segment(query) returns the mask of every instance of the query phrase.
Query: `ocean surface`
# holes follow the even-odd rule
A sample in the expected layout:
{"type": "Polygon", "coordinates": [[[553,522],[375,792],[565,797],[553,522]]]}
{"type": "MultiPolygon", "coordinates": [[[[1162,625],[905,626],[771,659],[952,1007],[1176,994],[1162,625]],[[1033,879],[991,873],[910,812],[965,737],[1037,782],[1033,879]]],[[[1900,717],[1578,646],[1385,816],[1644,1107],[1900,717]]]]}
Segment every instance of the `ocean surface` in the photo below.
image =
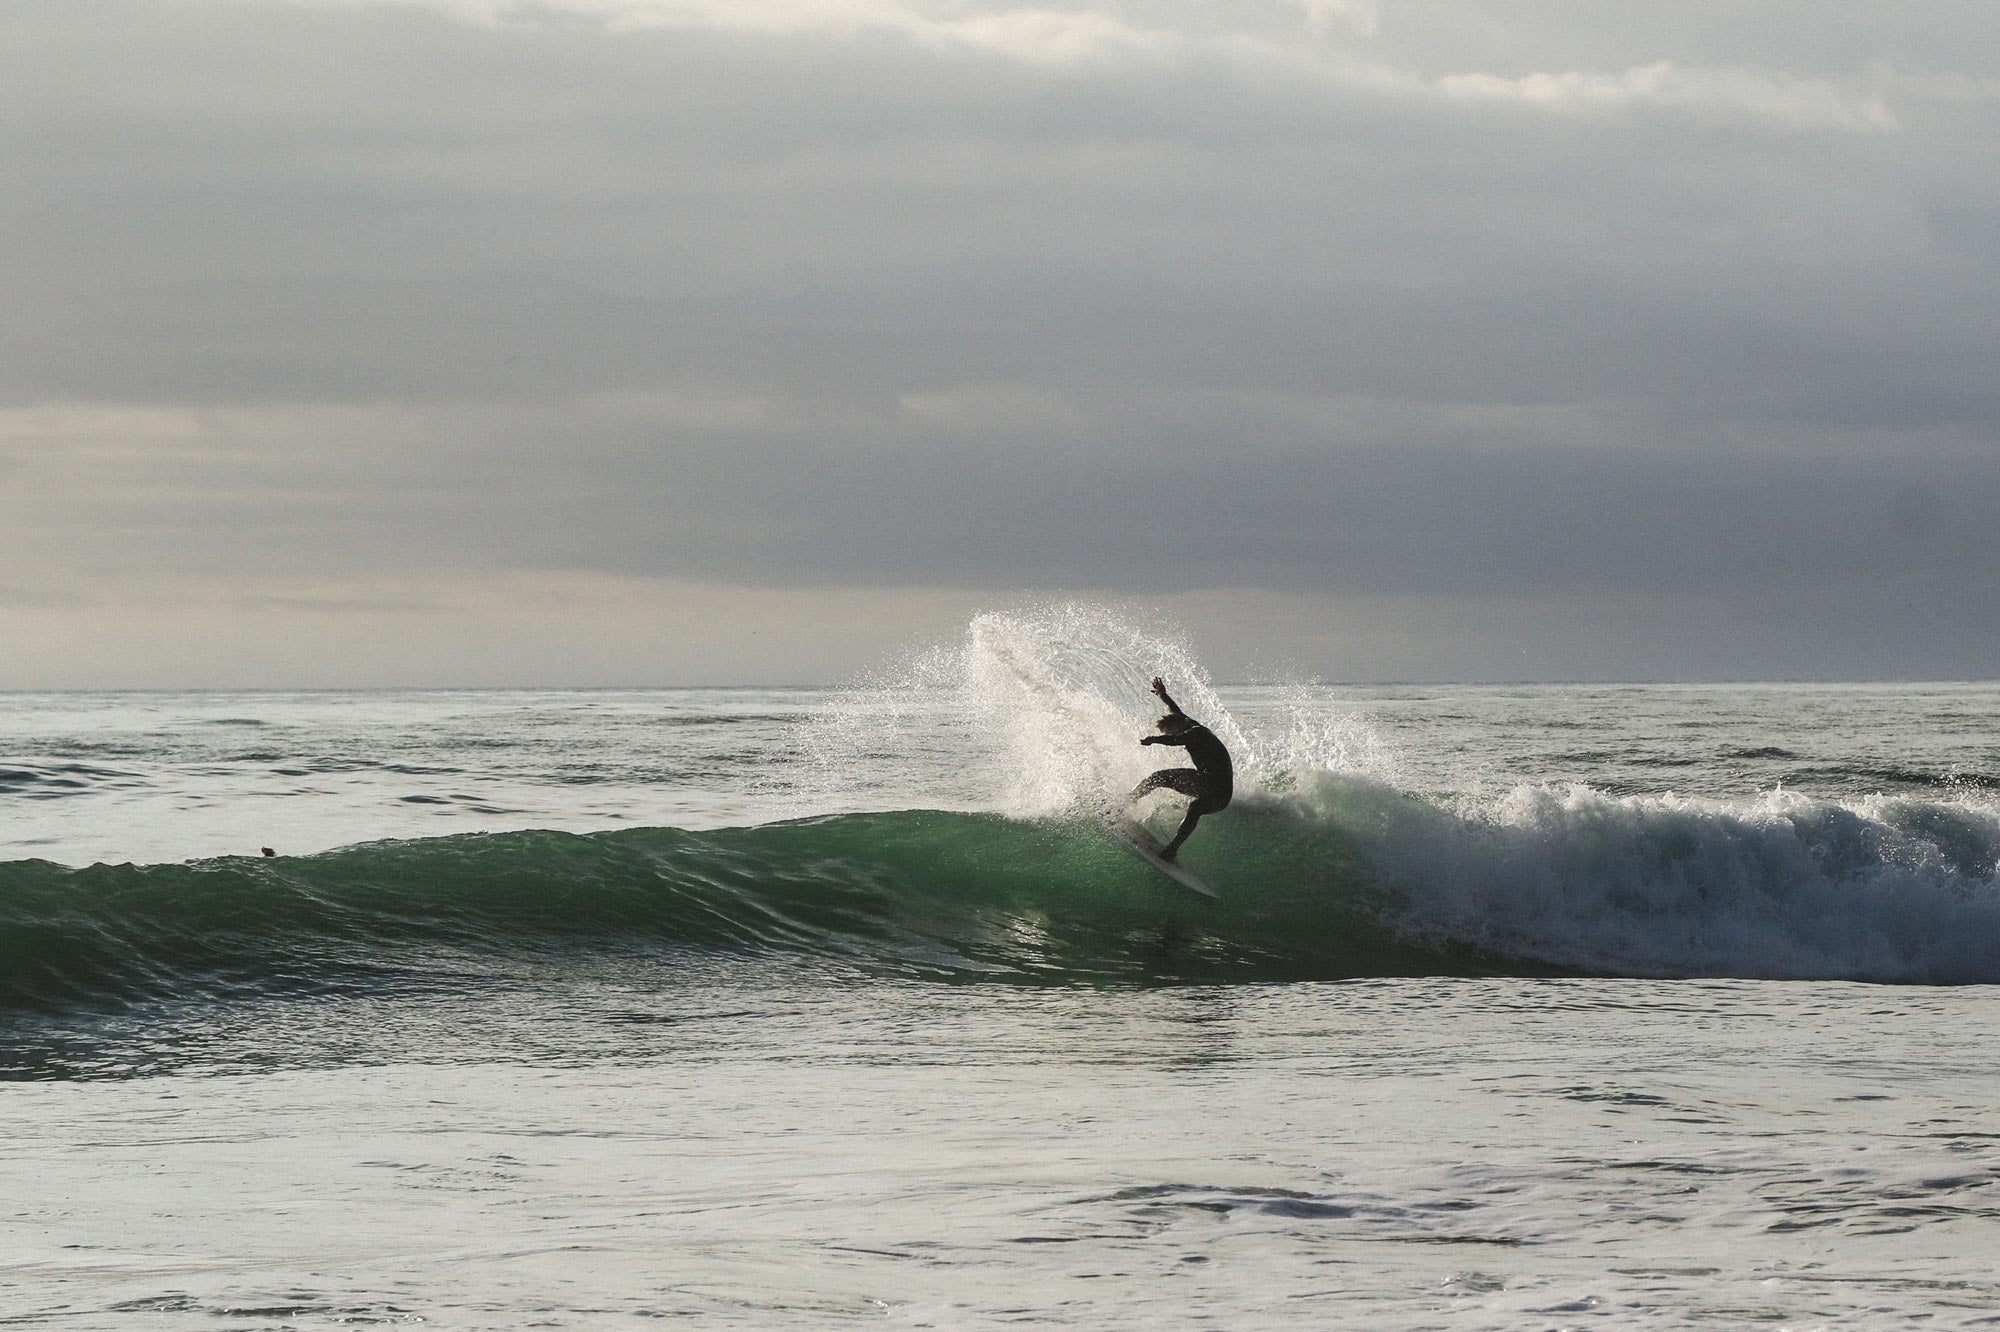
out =
{"type": "MultiPolygon", "coordinates": [[[[94,1329],[829,1327],[1231,1329],[2000,1327],[2000,684],[1446,687],[1209,684],[1193,650],[1099,608],[1060,606],[979,617],[962,635],[840,688],[0,695],[0,1326],[94,1329]],[[1204,822],[1183,857],[1220,895],[1200,900],[1120,849],[1106,832],[1125,790],[1178,752],[1141,746],[1155,672],[1238,756],[1238,801],[1204,822]]],[[[1179,800],[1155,796],[1154,826],[1171,830],[1179,800]]]]}

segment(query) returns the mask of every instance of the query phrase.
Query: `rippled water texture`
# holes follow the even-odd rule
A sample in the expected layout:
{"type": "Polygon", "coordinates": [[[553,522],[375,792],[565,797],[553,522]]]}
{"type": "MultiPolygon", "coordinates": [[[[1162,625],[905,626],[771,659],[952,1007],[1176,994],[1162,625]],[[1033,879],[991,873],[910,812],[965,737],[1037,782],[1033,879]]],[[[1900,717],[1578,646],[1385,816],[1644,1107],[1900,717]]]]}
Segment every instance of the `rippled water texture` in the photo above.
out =
{"type": "MultiPolygon", "coordinates": [[[[1255,1327],[1868,1326],[1982,1326],[2000,1316],[1993,1258],[2000,1166],[1991,1096],[1994,1022],[1985,992],[1757,982],[1393,981],[1139,991],[850,985],[727,968],[664,991],[599,977],[511,1051],[470,1046],[466,1060],[14,1086],[3,1101],[11,1317],[101,1327],[144,1310],[146,1327],[287,1327],[406,1321],[453,1327],[620,1327],[678,1315],[708,1326],[809,1328],[856,1320],[899,1326],[1255,1327]],[[563,1032],[589,1033],[589,1046],[564,1052],[563,1032]]],[[[366,1042],[353,1014],[321,1039],[366,1042]]]]}

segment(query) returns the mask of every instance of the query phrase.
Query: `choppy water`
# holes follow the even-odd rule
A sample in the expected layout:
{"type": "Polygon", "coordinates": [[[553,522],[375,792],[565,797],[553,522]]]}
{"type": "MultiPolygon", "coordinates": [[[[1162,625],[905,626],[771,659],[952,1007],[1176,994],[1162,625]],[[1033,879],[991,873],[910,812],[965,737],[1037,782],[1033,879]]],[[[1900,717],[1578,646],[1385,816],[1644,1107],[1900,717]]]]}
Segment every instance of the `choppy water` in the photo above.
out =
{"type": "Polygon", "coordinates": [[[1100,613],[1073,608],[981,621],[958,643],[850,689],[0,696],[0,1197],[0,1324],[187,1328],[641,1326],[671,1315],[722,1326],[1422,1327],[1985,1325],[2000,1323],[2000,1082],[2000,686],[1206,688],[1187,653],[1100,613]],[[1101,820],[1163,751],[1138,748],[1154,669],[1230,740],[1244,770],[1238,805],[1205,823],[1186,855],[1222,900],[1189,896],[1107,842],[1101,820]]]}

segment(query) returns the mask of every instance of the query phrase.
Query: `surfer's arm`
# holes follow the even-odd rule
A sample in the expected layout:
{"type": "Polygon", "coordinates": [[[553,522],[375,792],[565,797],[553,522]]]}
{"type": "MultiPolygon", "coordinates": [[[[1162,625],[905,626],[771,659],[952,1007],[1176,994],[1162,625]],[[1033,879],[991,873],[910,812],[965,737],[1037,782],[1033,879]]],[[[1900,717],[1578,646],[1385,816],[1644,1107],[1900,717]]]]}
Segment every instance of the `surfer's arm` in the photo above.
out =
{"type": "Polygon", "coordinates": [[[1168,693],[1164,684],[1163,678],[1156,676],[1152,682],[1152,691],[1164,704],[1170,714],[1180,716],[1185,715],[1177,704],[1168,693]]]}
{"type": "Polygon", "coordinates": [[[1144,745],[1158,744],[1185,747],[1188,743],[1188,732],[1184,732],[1179,735],[1149,734],[1142,736],[1140,743],[1144,745]]]}

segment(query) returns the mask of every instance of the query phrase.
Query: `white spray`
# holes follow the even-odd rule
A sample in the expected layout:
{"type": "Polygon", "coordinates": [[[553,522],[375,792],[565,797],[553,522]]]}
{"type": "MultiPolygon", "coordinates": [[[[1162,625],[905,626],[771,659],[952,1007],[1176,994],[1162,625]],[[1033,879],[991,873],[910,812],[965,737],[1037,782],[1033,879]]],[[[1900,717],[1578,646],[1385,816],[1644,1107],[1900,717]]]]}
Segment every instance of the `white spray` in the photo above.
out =
{"type": "Polygon", "coordinates": [[[1206,671],[1172,626],[1142,626],[1106,606],[1063,602],[978,614],[959,641],[919,652],[848,691],[841,706],[801,740],[825,776],[817,796],[851,804],[853,776],[902,756],[907,770],[929,770],[941,751],[961,752],[955,779],[943,789],[922,793],[928,807],[989,809],[1022,819],[1102,818],[1117,811],[1136,780],[1162,764],[1161,752],[1139,745],[1160,711],[1149,681],[1162,676],[1179,704],[1223,739],[1248,775],[1268,754],[1287,767],[1325,753],[1340,724],[1326,723],[1325,733],[1271,738],[1248,735],[1216,695],[1206,671]]]}

